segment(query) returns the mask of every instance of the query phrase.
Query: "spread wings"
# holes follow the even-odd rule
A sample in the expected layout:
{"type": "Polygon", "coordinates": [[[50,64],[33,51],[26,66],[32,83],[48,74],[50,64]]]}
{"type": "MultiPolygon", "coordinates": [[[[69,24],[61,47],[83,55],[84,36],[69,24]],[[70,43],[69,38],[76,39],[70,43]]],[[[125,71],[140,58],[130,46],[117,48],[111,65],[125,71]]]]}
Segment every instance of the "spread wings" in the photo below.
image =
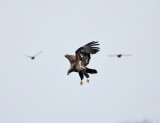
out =
{"type": "Polygon", "coordinates": [[[100,49],[100,48],[95,46],[99,45],[98,42],[99,41],[93,41],[81,47],[77,50],[76,51],[76,60],[78,60],[82,61],[83,65],[87,66],[85,65],[89,64],[90,58],[90,54],[96,54],[100,49]]]}

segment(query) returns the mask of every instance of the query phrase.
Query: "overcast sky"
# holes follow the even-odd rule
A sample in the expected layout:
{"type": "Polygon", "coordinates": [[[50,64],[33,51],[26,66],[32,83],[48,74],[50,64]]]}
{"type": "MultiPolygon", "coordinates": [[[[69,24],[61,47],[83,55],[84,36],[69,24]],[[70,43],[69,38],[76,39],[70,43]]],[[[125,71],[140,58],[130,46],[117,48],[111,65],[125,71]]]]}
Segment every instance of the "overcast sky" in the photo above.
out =
{"type": "Polygon", "coordinates": [[[141,121],[145,118],[155,122],[160,120],[160,29],[160,0],[0,0],[0,54],[1,58],[0,63],[0,123],[117,123],[127,121],[141,121]],[[96,69],[99,74],[90,75],[90,83],[88,84],[85,78],[83,86],[80,86],[80,79],[78,73],[71,73],[68,77],[67,72],[70,65],[68,61],[64,56],[66,54],[75,54],[75,50],[80,47],[93,40],[99,41],[101,50],[96,55],[92,55],[92,58],[88,67],[96,69]],[[115,58],[111,58],[106,55],[117,54],[117,53],[132,54],[130,57],[115,58]],[[42,50],[44,51],[33,61],[22,54],[33,55],[42,50]]]}

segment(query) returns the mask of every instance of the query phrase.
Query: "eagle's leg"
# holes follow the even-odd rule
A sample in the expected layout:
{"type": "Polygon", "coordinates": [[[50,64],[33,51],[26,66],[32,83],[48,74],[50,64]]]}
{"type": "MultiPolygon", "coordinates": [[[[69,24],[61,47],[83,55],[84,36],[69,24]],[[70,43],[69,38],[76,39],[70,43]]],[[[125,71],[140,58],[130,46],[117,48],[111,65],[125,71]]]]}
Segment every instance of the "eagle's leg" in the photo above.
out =
{"type": "Polygon", "coordinates": [[[80,84],[81,85],[83,85],[83,81],[81,79],[80,84]]]}
{"type": "Polygon", "coordinates": [[[88,80],[89,76],[89,74],[85,71],[87,70],[83,70],[83,73],[87,79],[86,81],[89,82],[89,78],[88,80]]]}
{"type": "Polygon", "coordinates": [[[81,85],[83,85],[83,81],[82,81],[84,77],[82,72],[79,72],[79,75],[81,79],[80,84],[81,85]]]}
{"type": "Polygon", "coordinates": [[[89,83],[89,80],[88,77],[86,81],[89,83]]]}

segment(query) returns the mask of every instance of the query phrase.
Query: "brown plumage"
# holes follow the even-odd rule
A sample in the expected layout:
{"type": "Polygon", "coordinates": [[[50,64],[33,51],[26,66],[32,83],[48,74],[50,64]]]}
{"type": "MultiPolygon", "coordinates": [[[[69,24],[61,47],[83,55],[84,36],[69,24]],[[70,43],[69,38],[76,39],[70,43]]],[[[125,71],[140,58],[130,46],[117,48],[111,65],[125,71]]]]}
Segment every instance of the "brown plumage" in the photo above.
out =
{"type": "Polygon", "coordinates": [[[100,48],[95,46],[99,45],[98,42],[99,41],[93,41],[83,46],[76,50],[75,54],[77,55],[73,56],[75,55],[70,55],[66,54],[65,56],[70,62],[70,69],[69,69],[67,74],[69,75],[72,72],[78,72],[81,79],[81,80],[80,84],[82,85],[83,84],[82,79],[83,81],[84,75],[87,79],[87,82],[89,82],[88,77],[89,79],[89,75],[88,73],[92,74],[97,73],[97,70],[88,68],[86,67],[89,63],[91,58],[90,54],[96,54],[99,50],[100,48]]]}

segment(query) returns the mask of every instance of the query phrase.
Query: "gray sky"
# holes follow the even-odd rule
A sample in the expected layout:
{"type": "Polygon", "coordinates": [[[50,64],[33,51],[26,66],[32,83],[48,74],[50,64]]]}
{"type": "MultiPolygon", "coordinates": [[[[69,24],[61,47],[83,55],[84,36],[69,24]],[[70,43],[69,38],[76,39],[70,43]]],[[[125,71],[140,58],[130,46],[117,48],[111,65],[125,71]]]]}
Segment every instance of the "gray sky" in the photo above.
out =
{"type": "Polygon", "coordinates": [[[116,123],[126,121],[140,121],[146,118],[153,121],[160,120],[160,75],[159,77],[160,69],[160,1],[158,0],[68,0],[0,0],[0,54],[1,58],[0,63],[0,123],[116,123]],[[67,76],[67,71],[70,64],[63,54],[74,54],[76,49],[93,40],[99,41],[101,50],[95,56],[94,54],[88,67],[97,69],[98,74],[94,75],[90,75],[90,84],[86,83],[84,78],[84,85],[80,86],[80,79],[77,73],[73,73],[67,76]],[[133,57],[124,57],[120,59],[107,57],[108,54],[133,53],[133,57]],[[33,55],[42,50],[44,52],[33,61],[28,58],[23,56],[23,54],[33,55]]]}

